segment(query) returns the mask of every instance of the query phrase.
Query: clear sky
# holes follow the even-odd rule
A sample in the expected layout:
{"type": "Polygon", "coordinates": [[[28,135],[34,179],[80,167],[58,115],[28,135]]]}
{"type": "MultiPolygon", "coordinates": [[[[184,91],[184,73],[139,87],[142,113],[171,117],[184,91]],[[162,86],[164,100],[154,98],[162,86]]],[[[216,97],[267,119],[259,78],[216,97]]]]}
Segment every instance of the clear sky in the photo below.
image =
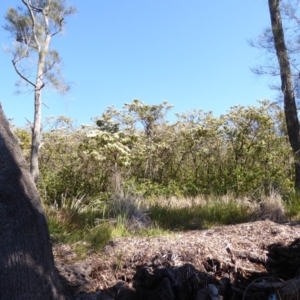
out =
{"type": "MultiPolygon", "coordinates": [[[[251,67],[264,63],[264,58],[261,52],[249,46],[246,40],[256,38],[270,22],[267,1],[261,0],[220,0],[216,1],[190,0],[70,0],[78,8],[78,14],[68,19],[65,35],[53,37],[53,45],[60,53],[64,62],[63,73],[72,86],[71,92],[66,96],[62,97],[52,92],[44,92],[43,101],[47,106],[43,107],[43,117],[65,115],[77,120],[78,124],[92,123],[91,118],[101,114],[107,106],[113,105],[117,108],[122,108],[123,104],[138,99],[148,104],[157,104],[165,100],[175,106],[168,115],[172,121],[172,114],[193,109],[202,109],[206,111],[213,111],[216,116],[225,113],[235,104],[256,105],[258,99],[275,99],[277,94],[268,87],[272,80],[267,77],[258,77],[250,71],[251,67]]],[[[0,99],[7,117],[14,118],[14,122],[19,125],[26,125],[26,119],[33,120],[33,93],[15,95],[15,84],[17,77],[13,69],[10,56],[1,49],[0,54],[0,99]]],[[[21,0],[1,0],[1,14],[0,25],[4,25],[4,14],[9,6],[22,5],[21,0]]],[[[10,45],[7,32],[0,28],[0,45],[10,45]]]]}

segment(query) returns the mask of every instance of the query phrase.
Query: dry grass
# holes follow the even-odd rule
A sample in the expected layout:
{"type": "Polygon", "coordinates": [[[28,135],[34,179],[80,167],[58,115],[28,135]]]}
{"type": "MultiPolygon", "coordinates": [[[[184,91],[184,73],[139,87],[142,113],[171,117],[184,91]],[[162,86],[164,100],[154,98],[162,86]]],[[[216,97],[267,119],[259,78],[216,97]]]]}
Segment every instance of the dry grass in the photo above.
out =
{"type": "Polygon", "coordinates": [[[152,213],[150,217],[165,228],[180,230],[207,228],[217,225],[218,226],[260,220],[264,220],[268,219],[275,222],[282,222],[288,220],[286,208],[281,196],[277,193],[273,191],[269,196],[263,196],[258,200],[253,200],[249,197],[243,197],[237,198],[232,195],[219,196],[200,196],[193,198],[178,198],[174,197],[168,198],[164,198],[160,197],[144,203],[152,213]]]}
{"type": "Polygon", "coordinates": [[[147,208],[143,206],[139,197],[129,194],[125,195],[115,195],[111,198],[110,207],[109,206],[110,213],[115,219],[119,221],[119,225],[123,226],[131,233],[137,233],[147,228],[151,228],[152,224],[151,220],[149,216],[149,212],[147,208]]]}
{"type": "Polygon", "coordinates": [[[268,219],[275,222],[282,222],[287,221],[288,218],[287,213],[286,207],[281,195],[273,191],[274,192],[271,192],[269,196],[262,196],[261,201],[258,203],[254,203],[253,205],[255,220],[264,220],[268,219]]]}
{"type": "Polygon", "coordinates": [[[245,206],[249,207],[253,211],[263,210],[261,216],[265,215],[274,218],[282,217],[285,213],[285,207],[282,196],[274,191],[268,196],[262,195],[258,201],[254,200],[249,197],[236,197],[229,194],[221,196],[203,196],[181,198],[175,197],[166,198],[164,197],[159,197],[148,200],[149,199],[140,199],[139,206],[147,207],[147,208],[158,205],[162,207],[169,208],[191,208],[201,206],[205,206],[211,204],[228,204],[234,202],[238,206],[245,206]]]}

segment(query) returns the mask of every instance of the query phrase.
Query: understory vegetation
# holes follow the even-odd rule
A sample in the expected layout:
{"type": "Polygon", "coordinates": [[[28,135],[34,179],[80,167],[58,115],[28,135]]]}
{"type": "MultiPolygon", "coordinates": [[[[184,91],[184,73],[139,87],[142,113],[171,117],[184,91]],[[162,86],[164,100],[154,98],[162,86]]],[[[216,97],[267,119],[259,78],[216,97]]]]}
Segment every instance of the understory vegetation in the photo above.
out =
{"type": "MultiPolygon", "coordinates": [[[[170,234],[173,230],[186,230],[206,228],[217,225],[230,224],[268,218],[275,221],[291,220],[298,215],[300,198],[294,191],[293,157],[288,141],[283,111],[278,105],[266,100],[260,101],[257,106],[234,106],[224,115],[215,118],[211,112],[197,111],[190,111],[176,115],[176,120],[170,123],[166,120],[167,113],[172,107],[166,102],[156,105],[147,105],[137,99],[118,110],[113,107],[108,107],[101,116],[94,118],[92,125],[75,126],[75,122],[64,116],[56,118],[49,117],[44,123],[42,145],[40,149],[40,175],[38,188],[46,210],[50,231],[53,239],[59,242],[78,243],[79,251],[100,249],[111,237],[134,235],[170,234]]],[[[26,159],[29,158],[31,138],[29,130],[13,126],[26,159]]]]}

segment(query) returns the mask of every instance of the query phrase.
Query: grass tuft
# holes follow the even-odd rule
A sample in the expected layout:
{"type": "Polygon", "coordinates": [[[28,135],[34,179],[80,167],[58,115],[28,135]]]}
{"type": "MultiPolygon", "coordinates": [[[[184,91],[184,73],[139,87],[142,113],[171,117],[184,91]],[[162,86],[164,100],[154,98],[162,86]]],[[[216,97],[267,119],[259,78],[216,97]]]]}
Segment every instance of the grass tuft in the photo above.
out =
{"type": "Polygon", "coordinates": [[[135,234],[148,228],[152,228],[152,223],[147,209],[142,204],[141,199],[137,196],[130,194],[131,193],[126,194],[122,193],[123,194],[117,194],[112,196],[109,209],[113,218],[117,220],[117,225],[130,233],[135,234]]]}
{"type": "MultiPolygon", "coordinates": [[[[103,218],[103,212],[104,206],[102,202],[96,201],[92,204],[85,204],[82,197],[81,199],[67,200],[63,200],[61,207],[54,206],[46,207],[46,213],[50,234],[53,240],[57,242],[70,243],[76,243],[81,241],[86,242],[89,247],[95,250],[99,250],[103,246],[110,240],[112,231],[110,226],[105,222],[98,225],[96,221],[100,218],[103,218]]],[[[81,246],[79,247],[86,248],[81,246]]]]}

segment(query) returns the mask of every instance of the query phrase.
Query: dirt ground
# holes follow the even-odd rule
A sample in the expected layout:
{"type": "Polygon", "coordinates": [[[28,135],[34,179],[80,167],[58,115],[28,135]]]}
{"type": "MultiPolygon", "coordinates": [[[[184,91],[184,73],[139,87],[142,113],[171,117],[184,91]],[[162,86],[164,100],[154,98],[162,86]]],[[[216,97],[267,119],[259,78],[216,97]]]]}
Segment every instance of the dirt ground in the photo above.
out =
{"type": "MultiPolygon", "coordinates": [[[[151,270],[162,268],[176,268],[188,264],[194,266],[200,274],[206,274],[219,282],[231,282],[231,287],[242,294],[248,289],[249,284],[255,282],[259,283],[268,281],[261,278],[271,278],[270,270],[267,263],[268,259],[271,260],[269,252],[273,245],[288,246],[294,241],[300,238],[300,225],[296,223],[279,224],[266,220],[235,225],[218,227],[206,230],[199,230],[175,233],[168,236],[152,237],[141,237],[119,238],[110,241],[100,253],[91,253],[88,258],[79,261],[75,254],[74,246],[58,244],[53,245],[54,256],[58,270],[66,277],[78,293],[89,293],[108,289],[118,283],[123,282],[132,287],[135,273],[142,267],[147,267],[151,270]]],[[[277,281],[288,279],[277,277],[277,281]]]]}

